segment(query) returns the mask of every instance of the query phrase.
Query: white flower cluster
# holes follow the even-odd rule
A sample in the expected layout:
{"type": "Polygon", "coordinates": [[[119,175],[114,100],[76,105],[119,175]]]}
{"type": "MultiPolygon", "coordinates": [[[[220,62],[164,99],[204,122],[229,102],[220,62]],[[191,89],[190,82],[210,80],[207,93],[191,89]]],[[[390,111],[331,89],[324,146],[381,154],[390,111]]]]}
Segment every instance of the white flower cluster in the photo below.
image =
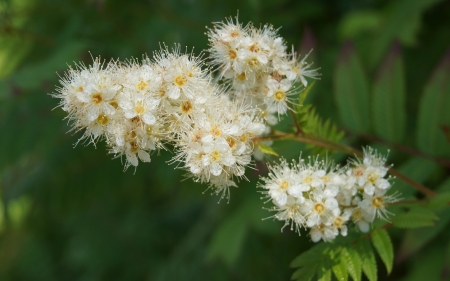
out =
{"type": "Polygon", "coordinates": [[[283,228],[288,225],[294,230],[300,233],[300,228],[309,228],[312,241],[317,242],[321,240],[330,241],[340,234],[346,237],[348,229],[347,225],[351,223],[356,224],[362,232],[369,232],[370,224],[377,217],[386,220],[389,213],[386,209],[388,204],[397,201],[395,196],[386,194],[391,186],[389,179],[385,177],[389,168],[385,166],[386,158],[369,147],[364,152],[364,159],[351,159],[346,167],[337,168],[317,159],[305,163],[302,159],[298,164],[294,162],[290,165],[283,159],[279,165],[269,167],[270,171],[268,177],[262,178],[263,182],[259,185],[265,189],[264,194],[276,205],[269,210],[278,212],[271,217],[285,222],[283,228]]]}
{"type": "Polygon", "coordinates": [[[208,32],[211,45],[211,61],[220,71],[221,77],[233,83],[225,83],[225,87],[219,85],[221,81],[213,80],[209,69],[205,67],[203,59],[180,51],[179,46],[170,51],[167,47],[156,53],[152,59],[144,58],[142,62],[133,59],[125,62],[113,61],[104,64],[98,57],[90,67],[80,64],[70,69],[60,81],[62,85],[54,96],[60,99],[60,105],[67,113],[74,132],[84,131],[80,140],[95,144],[98,140],[105,140],[110,151],[116,157],[125,157],[125,170],[130,166],[138,166],[139,161],[150,162],[151,151],[163,148],[168,144],[173,145],[176,152],[173,161],[190,172],[189,176],[200,182],[210,183],[216,193],[228,196],[228,186],[235,186],[234,178],[244,178],[245,167],[251,165],[251,155],[258,155],[251,139],[269,131],[267,124],[274,125],[279,120],[273,115],[286,113],[294,82],[300,81],[306,86],[306,77],[317,78],[318,73],[305,62],[306,56],[300,61],[295,53],[288,54],[283,40],[272,27],[264,26],[261,30],[229,21],[218,24],[208,32]]]}
{"type": "Polygon", "coordinates": [[[284,41],[273,27],[267,25],[262,28],[256,28],[250,24],[243,27],[236,18],[236,24],[232,19],[228,19],[226,23],[221,22],[216,24],[207,34],[210,42],[210,54],[213,64],[220,72],[220,76],[232,86],[232,93],[239,99],[245,99],[262,110],[266,121],[270,125],[276,124],[278,119],[274,114],[285,114],[289,108],[289,103],[293,103],[289,96],[296,93],[294,83],[299,80],[306,88],[307,84],[305,77],[315,78],[319,76],[317,69],[310,69],[310,65],[306,63],[307,54],[301,61],[295,52],[287,53],[287,48],[284,41]]]}
{"type": "Polygon", "coordinates": [[[222,89],[211,83],[210,73],[203,69],[203,60],[192,55],[181,53],[178,47],[171,51],[166,48],[156,53],[153,60],[147,58],[141,63],[134,60],[123,63],[114,60],[105,65],[97,58],[91,66],[78,65],[75,69],[71,68],[60,81],[62,85],[54,96],[61,99],[60,106],[67,112],[74,131],[84,130],[84,135],[80,138],[94,144],[100,139],[104,139],[113,154],[117,157],[126,156],[125,169],[131,165],[137,166],[139,161],[149,162],[151,151],[164,147],[164,144],[171,144],[177,149],[173,162],[179,162],[196,180],[209,183],[216,188],[215,191],[224,195],[230,186],[235,185],[232,178],[244,176],[245,167],[251,164],[251,156],[253,152],[252,138],[263,133],[265,126],[257,110],[243,103],[232,102],[222,89]]]}

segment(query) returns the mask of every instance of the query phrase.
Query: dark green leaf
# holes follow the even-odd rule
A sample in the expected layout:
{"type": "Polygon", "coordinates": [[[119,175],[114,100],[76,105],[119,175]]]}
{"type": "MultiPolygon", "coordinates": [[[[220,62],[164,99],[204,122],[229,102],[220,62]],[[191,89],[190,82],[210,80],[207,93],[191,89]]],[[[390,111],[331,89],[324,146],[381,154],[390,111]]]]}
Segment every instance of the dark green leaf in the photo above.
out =
{"type": "Polygon", "coordinates": [[[447,140],[442,127],[450,124],[450,100],[450,52],[449,50],[427,84],[424,91],[420,104],[418,119],[418,128],[416,132],[417,144],[420,149],[428,153],[436,155],[450,155],[450,144],[447,140]]]}
{"type": "Polygon", "coordinates": [[[394,226],[400,228],[417,228],[429,226],[435,226],[435,221],[439,219],[434,212],[422,207],[412,207],[408,212],[399,214],[393,217],[392,220],[394,226]]]}
{"type": "Polygon", "coordinates": [[[374,247],[377,251],[382,260],[385,265],[388,272],[389,273],[392,271],[394,255],[392,243],[390,238],[389,235],[386,230],[382,229],[377,229],[372,232],[371,238],[372,236],[372,242],[374,247]]]}
{"type": "Polygon", "coordinates": [[[400,46],[397,42],[392,48],[390,52],[385,59],[383,64],[379,70],[377,79],[373,87],[373,101],[372,108],[374,127],[376,134],[387,140],[394,142],[400,142],[404,139],[406,124],[405,91],[405,80],[402,60],[400,46]]]}
{"type": "Polygon", "coordinates": [[[215,233],[210,243],[208,250],[207,259],[211,260],[216,258],[220,258],[224,260],[227,265],[231,266],[236,260],[242,247],[247,230],[246,225],[242,217],[239,213],[235,212],[234,214],[230,216],[227,220],[222,223],[215,233]]]}
{"type": "Polygon", "coordinates": [[[372,246],[371,246],[370,242],[366,239],[361,239],[357,244],[357,250],[361,258],[361,261],[362,269],[364,273],[370,281],[376,281],[378,276],[377,275],[377,266],[375,257],[372,246]]]}
{"type": "Polygon", "coordinates": [[[291,278],[291,280],[308,281],[312,280],[316,273],[317,265],[310,265],[312,266],[304,267],[303,267],[299,269],[294,272],[291,278]]]}
{"type": "Polygon", "coordinates": [[[350,129],[359,132],[367,132],[370,130],[369,97],[369,88],[367,79],[362,65],[355,51],[352,43],[348,42],[343,46],[334,75],[334,94],[341,120],[344,125],[350,129]]]}

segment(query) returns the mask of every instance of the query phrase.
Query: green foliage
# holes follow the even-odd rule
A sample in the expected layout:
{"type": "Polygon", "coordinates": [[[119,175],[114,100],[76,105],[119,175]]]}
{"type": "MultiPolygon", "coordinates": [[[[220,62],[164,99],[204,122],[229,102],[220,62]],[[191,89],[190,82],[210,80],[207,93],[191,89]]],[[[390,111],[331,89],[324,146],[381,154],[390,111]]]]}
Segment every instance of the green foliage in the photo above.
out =
{"type": "Polygon", "coordinates": [[[423,13],[430,7],[441,0],[418,0],[412,2],[408,0],[402,0],[390,2],[385,11],[385,17],[382,23],[374,34],[375,39],[372,43],[371,65],[375,65],[380,59],[394,40],[398,40],[405,45],[410,46],[416,43],[417,33],[420,27],[423,13]]]}
{"type": "Polygon", "coordinates": [[[433,212],[425,208],[421,207],[412,207],[408,212],[404,213],[397,214],[393,217],[392,222],[395,227],[402,228],[417,228],[430,226],[434,226],[436,221],[440,218],[433,212]]]}
{"type": "Polygon", "coordinates": [[[346,127],[357,132],[366,132],[370,131],[370,126],[369,119],[370,114],[369,107],[369,87],[368,80],[360,60],[357,55],[353,43],[347,42],[342,48],[339,60],[335,69],[333,80],[334,91],[334,95],[341,120],[346,127]]]}
{"type": "Polygon", "coordinates": [[[387,269],[388,273],[392,272],[394,255],[392,243],[390,238],[389,235],[386,230],[382,229],[377,229],[373,231],[371,236],[373,245],[387,269]]]}
{"type": "Polygon", "coordinates": [[[442,126],[450,124],[450,112],[448,109],[450,106],[450,52],[448,52],[434,72],[427,84],[424,91],[420,104],[418,120],[417,139],[417,144],[420,149],[432,155],[443,155],[450,156],[450,144],[447,140],[442,126]]]}
{"type": "MultiPolygon", "coordinates": [[[[288,0],[266,1],[231,1],[199,0],[193,5],[188,1],[107,1],[5,0],[0,3],[0,280],[270,280],[286,280],[293,272],[285,265],[301,252],[292,264],[296,269],[291,278],[298,280],[439,280],[448,277],[450,218],[448,166],[441,168],[450,155],[449,132],[449,98],[448,21],[449,2],[436,0],[361,1],[298,1],[288,0]],[[289,43],[306,51],[314,47],[314,65],[321,68],[321,80],[314,84],[314,96],[309,92],[313,84],[301,94],[297,117],[304,131],[328,140],[346,143],[357,148],[370,142],[381,150],[392,149],[388,160],[402,173],[436,191],[437,195],[427,203],[397,207],[393,217],[392,242],[384,229],[375,226],[372,234],[312,245],[308,237],[279,231],[280,221],[260,220],[268,215],[255,192],[257,176],[264,173],[264,165],[256,164],[257,171],[248,171],[249,183],[241,181],[238,189],[233,188],[230,204],[216,204],[217,198],[200,194],[206,187],[183,179],[181,171],[165,164],[172,156],[170,151],[160,151],[161,156],[152,155],[152,163],[122,172],[121,161],[105,154],[104,145],[72,147],[81,133],[69,133],[62,111],[48,94],[53,92],[59,76],[74,61],[92,62],[89,51],[106,59],[136,57],[159,50],[159,42],[178,43],[197,54],[207,46],[204,26],[236,14],[239,9],[239,22],[253,21],[256,25],[271,23],[289,43]],[[383,266],[377,267],[378,255],[391,274],[387,277],[383,266]],[[388,51],[395,41],[403,54],[388,51]],[[392,268],[394,247],[398,265],[392,268]],[[341,45],[349,38],[353,44],[341,45]],[[345,139],[341,128],[348,129],[345,139]]],[[[395,179],[394,188],[404,200],[429,200],[400,179],[395,179]]],[[[261,146],[270,156],[289,149],[280,145],[276,152],[261,146]]],[[[299,146],[296,142],[289,148],[298,157],[299,146]]],[[[312,154],[325,152],[309,146],[312,154]]]]}
{"type": "MultiPolygon", "coordinates": [[[[312,104],[304,104],[305,101],[312,89],[316,82],[312,82],[299,96],[299,106],[295,107],[296,118],[299,125],[303,132],[314,135],[327,140],[338,143],[344,136],[344,132],[338,129],[334,123],[329,119],[325,121],[321,118],[312,104]]],[[[312,154],[326,154],[328,150],[321,147],[308,144],[306,148],[310,149],[312,154]]]]}
{"type": "MultiPolygon", "coordinates": [[[[414,158],[410,158],[397,169],[403,174],[407,175],[412,179],[419,183],[424,183],[432,174],[434,172],[438,165],[425,159],[414,158]]],[[[408,184],[402,181],[397,179],[395,182],[395,190],[398,191],[402,198],[403,199],[410,199],[416,197],[413,197],[415,190],[411,188],[408,184]]]]}
{"type": "Polygon", "coordinates": [[[379,70],[377,79],[373,85],[373,101],[372,106],[374,131],[378,135],[389,141],[396,142],[400,142],[405,138],[406,120],[405,95],[405,82],[403,66],[400,47],[398,44],[394,44],[379,70]]]}
{"type": "Polygon", "coordinates": [[[262,153],[270,155],[279,156],[276,152],[272,147],[265,145],[261,144],[257,146],[259,147],[258,148],[262,153]]]}
{"type": "Polygon", "coordinates": [[[389,236],[385,230],[375,230],[368,234],[358,237],[352,236],[344,238],[339,238],[331,243],[326,243],[318,244],[296,257],[291,263],[291,267],[298,268],[290,278],[294,280],[331,280],[331,272],[337,280],[348,280],[349,275],[355,281],[362,280],[362,272],[366,276],[369,281],[374,281],[378,280],[378,275],[377,264],[374,250],[376,249],[382,260],[388,262],[386,265],[388,270],[392,269],[393,256],[392,247],[389,236]],[[371,244],[368,236],[372,236],[373,248],[371,244]],[[313,279],[315,275],[318,279],[313,279]]]}

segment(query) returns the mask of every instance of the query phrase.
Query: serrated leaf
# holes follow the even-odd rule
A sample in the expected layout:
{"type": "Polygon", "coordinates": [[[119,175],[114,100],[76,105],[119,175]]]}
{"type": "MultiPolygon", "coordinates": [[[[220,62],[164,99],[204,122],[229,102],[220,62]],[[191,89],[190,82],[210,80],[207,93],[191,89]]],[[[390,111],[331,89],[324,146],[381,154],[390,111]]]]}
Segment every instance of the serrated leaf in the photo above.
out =
{"type": "Polygon", "coordinates": [[[434,212],[425,208],[421,207],[414,207],[406,213],[402,213],[395,216],[392,220],[394,227],[403,228],[417,228],[429,226],[435,226],[435,221],[439,219],[434,212]]]}
{"type": "MultiPolygon", "coordinates": [[[[450,207],[447,203],[446,200],[450,194],[446,192],[444,193],[440,193],[435,197],[431,199],[427,207],[437,212],[437,216],[440,218],[436,222],[434,227],[407,230],[399,250],[399,260],[402,260],[413,254],[421,249],[431,241],[444,230],[446,229],[446,227],[450,222],[450,207]]],[[[446,191],[450,186],[450,179],[441,184],[437,189],[439,191],[446,191]]]]}
{"type": "Polygon", "coordinates": [[[321,267],[319,268],[317,273],[318,281],[331,281],[331,266],[330,261],[328,256],[324,256],[323,261],[322,259],[321,267]]]}
{"type": "Polygon", "coordinates": [[[322,244],[318,244],[314,246],[307,251],[306,251],[299,255],[291,262],[290,266],[296,268],[294,267],[306,266],[312,264],[316,264],[321,262],[322,256],[323,251],[327,249],[328,247],[329,246],[323,243],[322,244]]]}
{"type": "Polygon", "coordinates": [[[299,95],[299,105],[302,106],[307,97],[310,92],[314,86],[316,81],[314,81],[304,89],[299,95]]]}
{"type": "Polygon", "coordinates": [[[350,247],[343,247],[341,253],[342,257],[344,265],[345,265],[350,276],[356,281],[360,281],[361,279],[361,260],[358,253],[354,248],[350,247]]]}
{"type": "Polygon", "coordinates": [[[406,124],[405,91],[405,80],[402,60],[401,55],[400,45],[395,43],[388,54],[378,72],[378,76],[373,86],[373,99],[372,108],[374,129],[377,135],[382,136],[383,138],[393,142],[400,142],[404,139],[406,124]]]}
{"type": "Polygon", "coordinates": [[[371,46],[370,51],[370,62],[371,66],[375,66],[375,64],[379,62],[393,40],[399,40],[404,46],[412,46],[416,41],[416,37],[421,25],[421,20],[424,10],[436,3],[443,0],[416,0],[412,1],[408,0],[398,0],[396,1],[390,1],[384,14],[384,19],[379,26],[378,32],[374,34],[373,41],[370,42],[371,46]]]}
{"type": "Polygon", "coordinates": [[[317,265],[310,265],[312,266],[304,267],[303,267],[299,269],[294,272],[291,278],[291,280],[308,281],[312,280],[316,273],[317,265]]]}
{"type": "Polygon", "coordinates": [[[439,192],[435,197],[431,198],[427,205],[427,208],[437,211],[441,210],[442,208],[446,208],[450,207],[450,191],[447,191],[443,192],[439,192]]]}
{"type": "Polygon", "coordinates": [[[348,128],[358,132],[366,132],[370,130],[369,101],[369,90],[368,81],[361,63],[355,51],[352,43],[348,42],[343,46],[334,75],[334,95],[337,105],[341,121],[348,128]]]}
{"type": "Polygon", "coordinates": [[[334,275],[338,281],[347,281],[348,279],[348,274],[347,269],[344,265],[341,259],[341,255],[339,253],[332,261],[332,270],[334,274],[334,275]]]}
{"type": "Polygon", "coordinates": [[[358,251],[361,258],[362,269],[364,273],[370,281],[376,281],[378,276],[377,275],[377,266],[375,257],[372,246],[371,245],[369,241],[365,239],[363,239],[357,243],[357,251],[358,251]]]}
{"type": "Polygon", "coordinates": [[[450,145],[447,141],[441,126],[450,124],[450,100],[450,50],[449,50],[427,84],[424,91],[420,104],[418,119],[418,127],[416,131],[417,145],[423,151],[435,155],[450,155],[450,145]]]}
{"type": "Polygon", "coordinates": [[[270,155],[279,156],[272,147],[265,145],[262,144],[258,145],[258,148],[262,153],[270,155]]]}
{"type": "Polygon", "coordinates": [[[381,259],[385,265],[388,273],[392,272],[393,262],[394,256],[392,243],[390,238],[389,235],[386,230],[382,229],[377,229],[373,231],[371,236],[373,245],[374,247],[377,251],[381,259]]]}

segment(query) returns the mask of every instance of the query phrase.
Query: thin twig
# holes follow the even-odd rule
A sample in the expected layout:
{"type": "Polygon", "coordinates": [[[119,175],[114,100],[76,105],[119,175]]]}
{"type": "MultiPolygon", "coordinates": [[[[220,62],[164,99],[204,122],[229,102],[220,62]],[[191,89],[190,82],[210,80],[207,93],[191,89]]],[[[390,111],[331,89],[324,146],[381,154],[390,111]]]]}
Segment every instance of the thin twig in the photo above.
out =
{"type": "Polygon", "coordinates": [[[383,144],[394,149],[402,152],[408,154],[426,159],[437,163],[445,167],[450,168],[450,160],[440,157],[430,155],[424,152],[408,146],[402,144],[391,142],[380,137],[368,134],[358,134],[348,130],[346,132],[359,137],[366,140],[383,144]]]}
{"type": "Polygon", "coordinates": [[[294,122],[296,129],[296,133],[297,135],[301,135],[303,132],[301,127],[298,121],[296,115],[295,117],[295,112],[291,110],[289,110],[291,116],[294,122]]]}
{"type": "MultiPolygon", "coordinates": [[[[306,134],[304,133],[301,135],[290,133],[292,134],[283,134],[277,131],[275,131],[273,136],[259,137],[254,138],[255,143],[256,142],[264,140],[286,140],[293,139],[304,143],[322,147],[327,148],[333,150],[337,150],[346,153],[350,155],[355,155],[359,157],[363,157],[363,153],[360,151],[348,146],[333,142],[311,134],[306,134]]],[[[389,171],[390,174],[402,180],[420,192],[430,197],[438,195],[433,191],[421,184],[408,177],[394,168],[390,168],[389,171]]]]}

